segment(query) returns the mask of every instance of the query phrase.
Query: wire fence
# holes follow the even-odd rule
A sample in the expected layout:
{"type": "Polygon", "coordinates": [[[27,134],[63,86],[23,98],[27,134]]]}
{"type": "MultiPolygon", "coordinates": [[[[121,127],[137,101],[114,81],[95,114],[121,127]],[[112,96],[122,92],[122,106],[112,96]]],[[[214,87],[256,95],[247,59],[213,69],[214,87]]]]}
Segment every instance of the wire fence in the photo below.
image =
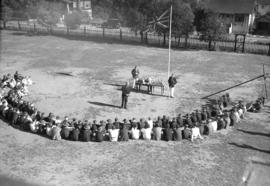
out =
{"type": "MultiPolygon", "coordinates": [[[[161,35],[154,33],[137,33],[129,31],[123,31],[120,29],[110,29],[94,27],[85,27],[77,29],[68,29],[65,27],[45,27],[41,25],[37,24],[33,24],[25,23],[19,21],[17,22],[9,22],[5,25],[5,29],[10,30],[25,31],[31,35],[35,34],[40,35],[53,35],[62,37],[66,37],[75,39],[101,41],[108,42],[131,43],[129,44],[145,45],[159,47],[168,47],[168,36],[161,35]]],[[[239,39],[235,38],[230,39],[226,38],[227,39],[212,40],[212,41],[195,36],[189,36],[188,38],[182,37],[177,37],[173,34],[171,44],[172,48],[177,49],[191,49],[210,50],[214,50],[234,52],[242,52],[258,54],[266,55],[270,55],[270,42],[252,42],[239,39]]],[[[0,26],[3,30],[3,23],[0,26]]]]}

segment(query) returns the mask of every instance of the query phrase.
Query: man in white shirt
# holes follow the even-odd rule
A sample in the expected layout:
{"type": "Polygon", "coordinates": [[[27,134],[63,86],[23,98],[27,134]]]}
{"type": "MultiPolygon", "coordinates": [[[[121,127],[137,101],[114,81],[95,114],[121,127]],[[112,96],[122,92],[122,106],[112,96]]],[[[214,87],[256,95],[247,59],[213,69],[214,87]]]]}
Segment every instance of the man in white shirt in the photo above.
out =
{"type": "Polygon", "coordinates": [[[152,130],[153,128],[153,121],[150,116],[147,121],[148,124],[150,129],[152,130]]]}
{"type": "Polygon", "coordinates": [[[116,129],[115,126],[112,126],[112,129],[108,130],[110,139],[111,142],[115,142],[118,141],[119,131],[119,129],[116,129]]]}
{"type": "Polygon", "coordinates": [[[143,137],[144,140],[151,140],[151,131],[152,131],[148,124],[148,122],[145,126],[145,128],[141,130],[143,137]]]}
{"type": "Polygon", "coordinates": [[[139,139],[140,135],[140,130],[136,127],[132,127],[130,133],[131,131],[131,135],[132,139],[137,140],[139,139]]]}

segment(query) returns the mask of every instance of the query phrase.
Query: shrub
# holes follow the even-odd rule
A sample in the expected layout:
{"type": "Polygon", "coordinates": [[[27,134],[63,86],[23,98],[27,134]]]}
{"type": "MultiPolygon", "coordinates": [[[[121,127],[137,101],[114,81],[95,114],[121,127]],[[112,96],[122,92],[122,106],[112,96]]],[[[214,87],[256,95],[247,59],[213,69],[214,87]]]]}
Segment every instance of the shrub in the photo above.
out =
{"type": "Polygon", "coordinates": [[[82,17],[80,12],[76,11],[75,11],[71,13],[66,15],[65,18],[65,23],[67,27],[71,29],[75,29],[79,27],[82,22],[82,17]]]}

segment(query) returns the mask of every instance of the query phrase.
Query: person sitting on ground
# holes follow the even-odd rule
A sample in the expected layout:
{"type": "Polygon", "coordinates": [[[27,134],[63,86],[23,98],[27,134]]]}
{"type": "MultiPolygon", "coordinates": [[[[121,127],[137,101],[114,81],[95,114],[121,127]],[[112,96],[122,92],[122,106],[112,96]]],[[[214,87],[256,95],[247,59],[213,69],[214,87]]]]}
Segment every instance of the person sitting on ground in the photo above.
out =
{"type": "Polygon", "coordinates": [[[166,141],[172,141],[172,137],[173,133],[172,129],[171,129],[169,124],[167,124],[163,130],[163,139],[166,141]]]}
{"type": "Polygon", "coordinates": [[[225,109],[228,105],[228,100],[227,100],[225,95],[222,95],[221,99],[222,101],[223,106],[225,109]]]}
{"type": "Polygon", "coordinates": [[[151,117],[148,117],[147,123],[148,123],[150,129],[152,130],[153,128],[153,119],[152,121],[151,117]]]}
{"type": "Polygon", "coordinates": [[[20,112],[16,107],[13,111],[11,122],[12,127],[13,126],[17,125],[17,121],[19,117],[20,112]]]}
{"type": "Polygon", "coordinates": [[[73,130],[72,126],[71,128],[68,121],[68,117],[66,116],[62,123],[62,126],[61,135],[63,139],[69,139],[70,137],[71,130],[72,132],[73,130]]]}
{"type": "Polygon", "coordinates": [[[115,120],[113,124],[114,128],[116,129],[120,129],[120,123],[118,119],[119,118],[115,118],[115,120]]]}
{"type": "Polygon", "coordinates": [[[159,141],[161,140],[162,132],[162,124],[161,119],[159,116],[157,120],[155,123],[153,130],[153,139],[159,141]]]}
{"type": "Polygon", "coordinates": [[[247,104],[247,111],[252,112],[259,113],[261,111],[262,107],[262,106],[261,102],[258,98],[254,104],[253,103],[247,104]]]}
{"type": "Polygon", "coordinates": [[[141,130],[142,134],[144,140],[151,140],[151,133],[152,131],[148,123],[146,121],[145,128],[141,130]]]}
{"type": "Polygon", "coordinates": [[[86,123],[83,128],[83,141],[88,142],[90,141],[91,137],[91,129],[90,131],[91,128],[89,124],[87,123],[86,123]]]}
{"type": "Polygon", "coordinates": [[[112,120],[110,119],[107,120],[106,129],[107,131],[112,130],[113,124],[112,120]]]}
{"type": "Polygon", "coordinates": [[[225,124],[224,128],[226,129],[231,125],[231,121],[229,112],[225,112],[224,119],[225,124]]]}
{"type": "Polygon", "coordinates": [[[134,122],[131,129],[130,134],[131,132],[131,138],[134,140],[138,140],[140,137],[140,131],[137,126],[137,124],[138,123],[134,122]]]}
{"type": "Polygon", "coordinates": [[[217,119],[217,130],[220,130],[225,128],[225,124],[226,125],[224,120],[223,117],[218,116],[217,119]]]}
{"type": "Polygon", "coordinates": [[[176,141],[181,141],[182,139],[182,128],[180,124],[178,124],[177,123],[176,128],[173,129],[173,140],[176,141]]]}
{"type": "Polygon", "coordinates": [[[71,135],[72,133],[72,140],[75,141],[79,141],[79,137],[80,131],[79,127],[76,125],[74,129],[73,128],[71,135]]]}
{"type": "Polygon", "coordinates": [[[191,138],[191,130],[188,125],[189,124],[185,124],[184,126],[183,133],[183,137],[182,135],[183,139],[187,139],[191,138]]]}
{"type": "Polygon", "coordinates": [[[194,112],[193,111],[190,117],[193,127],[194,126],[198,125],[197,124],[197,118],[194,112]]]}
{"type": "Polygon", "coordinates": [[[195,141],[193,140],[198,138],[203,139],[200,133],[200,131],[198,127],[194,126],[192,126],[191,131],[191,142],[195,141]]]}
{"type": "Polygon", "coordinates": [[[124,123],[121,124],[120,134],[119,135],[120,141],[128,141],[129,140],[128,129],[128,124],[126,119],[123,120],[124,123]]]}
{"type": "Polygon", "coordinates": [[[139,125],[138,124],[138,129],[141,130],[145,127],[145,122],[143,118],[140,118],[139,125]]]}
{"type": "Polygon", "coordinates": [[[115,142],[118,141],[119,133],[119,129],[116,129],[114,125],[113,125],[111,130],[109,130],[109,134],[110,140],[111,142],[115,142]]]}
{"type": "Polygon", "coordinates": [[[231,99],[229,93],[226,93],[225,95],[226,101],[228,105],[231,104],[231,99]]]}
{"type": "Polygon", "coordinates": [[[186,114],[186,117],[184,122],[187,126],[188,124],[188,128],[189,127],[193,126],[193,124],[190,117],[190,114],[186,114]]]}
{"type": "Polygon", "coordinates": [[[96,133],[96,142],[103,142],[104,138],[104,131],[101,125],[98,125],[98,127],[96,133]]]}
{"type": "Polygon", "coordinates": [[[198,108],[195,112],[196,119],[199,124],[203,123],[202,122],[202,115],[199,111],[198,108]]]}
{"type": "Polygon", "coordinates": [[[61,140],[61,134],[60,136],[61,129],[59,125],[61,124],[55,124],[57,125],[53,125],[52,130],[52,140],[61,140]]]}

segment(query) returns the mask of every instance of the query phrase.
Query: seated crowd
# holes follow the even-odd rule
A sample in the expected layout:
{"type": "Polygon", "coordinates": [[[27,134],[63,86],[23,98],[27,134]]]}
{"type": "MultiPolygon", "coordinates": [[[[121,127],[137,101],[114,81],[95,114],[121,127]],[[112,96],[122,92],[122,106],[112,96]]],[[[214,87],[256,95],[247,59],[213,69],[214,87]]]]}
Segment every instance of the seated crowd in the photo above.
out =
{"type": "MultiPolygon", "coordinates": [[[[129,120],[125,118],[122,122],[118,118],[98,121],[94,120],[92,122],[88,120],[81,121],[75,118],[71,119],[67,116],[62,119],[52,113],[46,115],[38,110],[32,103],[23,100],[23,96],[18,91],[17,84],[25,84],[21,81],[26,78],[14,78],[19,75],[16,71],[13,78],[9,75],[3,77],[0,81],[2,90],[8,87],[7,93],[0,93],[0,117],[15,127],[25,131],[30,131],[41,135],[45,135],[54,140],[66,139],[76,141],[94,141],[98,142],[107,141],[127,141],[130,139],[137,140],[141,139],[150,140],[179,141],[183,139],[188,139],[192,141],[197,138],[202,139],[202,135],[210,135],[217,130],[226,129],[230,126],[237,124],[247,111],[246,105],[241,101],[233,107],[229,94],[227,93],[218,98],[215,103],[211,104],[203,105],[202,109],[183,116],[180,113],[177,117],[161,116],[154,119],[150,118],[144,119],[142,118],[138,120],[135,118],[129,120]],[[15,79],[15,86],[9,86],[10,79],[15,79]]],[[[259,101],[251,105],[249,109],[253,111],[259,111],[264,103],[264,99],[259,97],[259,101]]],[[[22,86],[26,87],[32,83],[31,79],[30,82],[22,86]]]]}

